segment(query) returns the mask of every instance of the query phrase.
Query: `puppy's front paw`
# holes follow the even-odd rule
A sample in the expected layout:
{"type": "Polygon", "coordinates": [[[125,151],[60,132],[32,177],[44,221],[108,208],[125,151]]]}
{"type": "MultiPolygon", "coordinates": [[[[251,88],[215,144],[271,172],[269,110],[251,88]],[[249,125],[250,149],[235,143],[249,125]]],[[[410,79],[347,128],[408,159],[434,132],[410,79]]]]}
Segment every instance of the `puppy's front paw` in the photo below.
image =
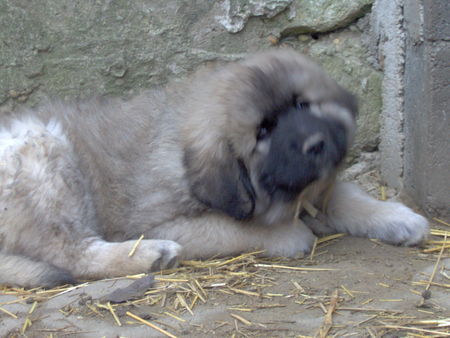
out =
{"type": "MultiPolygon", "coordinates": [[[[122,273],[120,274],[134,274],[172,268],[176,266],[178,262],[178,257],[182,248],[178,243],[170,240],[156,240],[150,239],[141,241],[132,255],[129,254],[137,241],[132,240],[116,244],[116,250],[121,246],[127,254],[118,255],[118,258],[121,257],[123,266],[117,265],[116,269],[122,273]]],[[[117,253],[118,250],[114,251],[117,253]]]]}
{"type": "Polygon", "coordinates": [[[386,202],[386,204],[382,214],[381,212],[377,220],[377,225],[373,227],[371,232],[369,233],[369,237],[377,238],[390,244],[403,245],[409,246],[418,244],[426,238],[429,231],[429,223],[425,218],[402,204],[393,202],[386,202]]]}
{"type": "Polygon", "coordinates": [[[275,231],[267,237],[264,247],[268,256],[297,257],[301,257],[311,251],[315,238],[316,238],[309,228],[300,223],[295,223],[297,224],[277,227],[276,231],[275,231]]]}
{"type": "Polygon", "coordinates": [[[178,258],[182,248],[179,244],[173,241],[167,240],[155,240],[158,244],[156,248],[160,256],[153,262],[151,267],[151,271],[155,271],[164,269],[168,269],[176,267],[178,263],[178,258]]]}
{"type": "Polygon", "coordinates": [[[176,266],[178,262],[178,258],[182,247],[176,242],[169,240],[143,240],[140,244],[136,251],[134,259],[139,262],[146,271],[154,271],[168,268],[172,268],[176,266]]]}

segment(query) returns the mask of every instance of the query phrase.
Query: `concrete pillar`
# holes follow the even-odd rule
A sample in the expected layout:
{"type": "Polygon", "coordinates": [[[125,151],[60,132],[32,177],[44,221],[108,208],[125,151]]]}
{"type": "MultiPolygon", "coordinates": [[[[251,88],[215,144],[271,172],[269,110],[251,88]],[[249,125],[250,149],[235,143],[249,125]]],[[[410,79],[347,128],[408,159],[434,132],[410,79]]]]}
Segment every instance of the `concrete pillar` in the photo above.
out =
{"type": "Polygon", "coordinates": [[[371,27],[371,39],[370,48],[375,57],[377,65],[383,72],[382,92],[383,100],[382,113],[380,117],[380,133],[381,171],[384,179],[389,186],[400,189],[402,185],[403,167],[403,149],[404,137],[403,130],[404,116],[403,112],[404,106],[404,67],[405,57],[404,53],[405,43],[405,38],[403,26],[403,0],[376,0],[372,6],[371,27]]]}
{"type": "Polygon", "coordinates": [[[404,82],[404,115],[403,186],[406,193],[418,202],[427,213],[444,217],[450,217],[450,43],[450,0],[404,0],[404,24],[406,36],[404,82]]]}

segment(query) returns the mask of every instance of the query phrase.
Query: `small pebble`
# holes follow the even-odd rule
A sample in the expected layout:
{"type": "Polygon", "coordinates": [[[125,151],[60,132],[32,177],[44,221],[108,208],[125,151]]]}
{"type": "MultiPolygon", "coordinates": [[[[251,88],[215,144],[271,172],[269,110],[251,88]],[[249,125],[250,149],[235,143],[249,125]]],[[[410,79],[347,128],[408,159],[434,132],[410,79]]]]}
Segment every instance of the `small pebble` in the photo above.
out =
{"type": "Polygon", "coordinates": [[[430,299],[431,297],[431,292],[430,290],[426,290],[422,292],[422,297],[425,299],[430,299]]]}

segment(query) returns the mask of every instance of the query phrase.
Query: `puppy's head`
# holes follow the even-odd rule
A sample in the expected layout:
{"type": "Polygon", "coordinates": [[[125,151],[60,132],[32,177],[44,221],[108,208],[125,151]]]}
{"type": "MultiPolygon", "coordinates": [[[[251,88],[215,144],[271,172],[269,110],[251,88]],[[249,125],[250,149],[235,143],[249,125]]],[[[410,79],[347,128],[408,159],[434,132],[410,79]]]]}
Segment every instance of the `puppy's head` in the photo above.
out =
{"type": "Polygon", "coordinates": [[[187,175],[193,195],[202,202],[213,209],[219,210],[239,220],[256,218],[271,223],[281,222],[283,210],[290,210],[298,196],[309,186],[315,182],[327,179],[333,175],[344,158],[353,138],[357,106],[355,98],[331,79],[314,63],[294,51],[278,50],[257,55],[242,62],[231,64],[218,71],[200,75],[193,83],[190,96],[186,99],[183,117],[184,126],[182,135],[185,147],[185,162],[187,175]]]}

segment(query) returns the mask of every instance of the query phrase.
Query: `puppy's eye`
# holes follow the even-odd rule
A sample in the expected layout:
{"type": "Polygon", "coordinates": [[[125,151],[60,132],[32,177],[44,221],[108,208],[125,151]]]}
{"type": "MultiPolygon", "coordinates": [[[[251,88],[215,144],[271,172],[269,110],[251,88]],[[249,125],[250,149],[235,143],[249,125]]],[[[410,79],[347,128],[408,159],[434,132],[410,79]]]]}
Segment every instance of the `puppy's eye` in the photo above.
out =
{"type": "Polygon", "coordinates": [[[298,97],[299,96],[294,95],[293,98],[293,103],[294,107],[300,110],[306,109],[309,108],[310,104],[309,102],[305,101],[298,97]]]}
{"type": "Polygon", "coordinates": [[[310,103],[305,101],[299,102],[301,101],[297,102],[297,109],[301,110],[308,109],[310,107],[310,103]]]}
{"type": "Polygon", "coordinates": [[[276,126],[276,120],[268,119],[264,119],[259,128],[257,132],[257,136],[256,137],[258,141],[264,139],[270,135],[270,134],[276,126]]]}

